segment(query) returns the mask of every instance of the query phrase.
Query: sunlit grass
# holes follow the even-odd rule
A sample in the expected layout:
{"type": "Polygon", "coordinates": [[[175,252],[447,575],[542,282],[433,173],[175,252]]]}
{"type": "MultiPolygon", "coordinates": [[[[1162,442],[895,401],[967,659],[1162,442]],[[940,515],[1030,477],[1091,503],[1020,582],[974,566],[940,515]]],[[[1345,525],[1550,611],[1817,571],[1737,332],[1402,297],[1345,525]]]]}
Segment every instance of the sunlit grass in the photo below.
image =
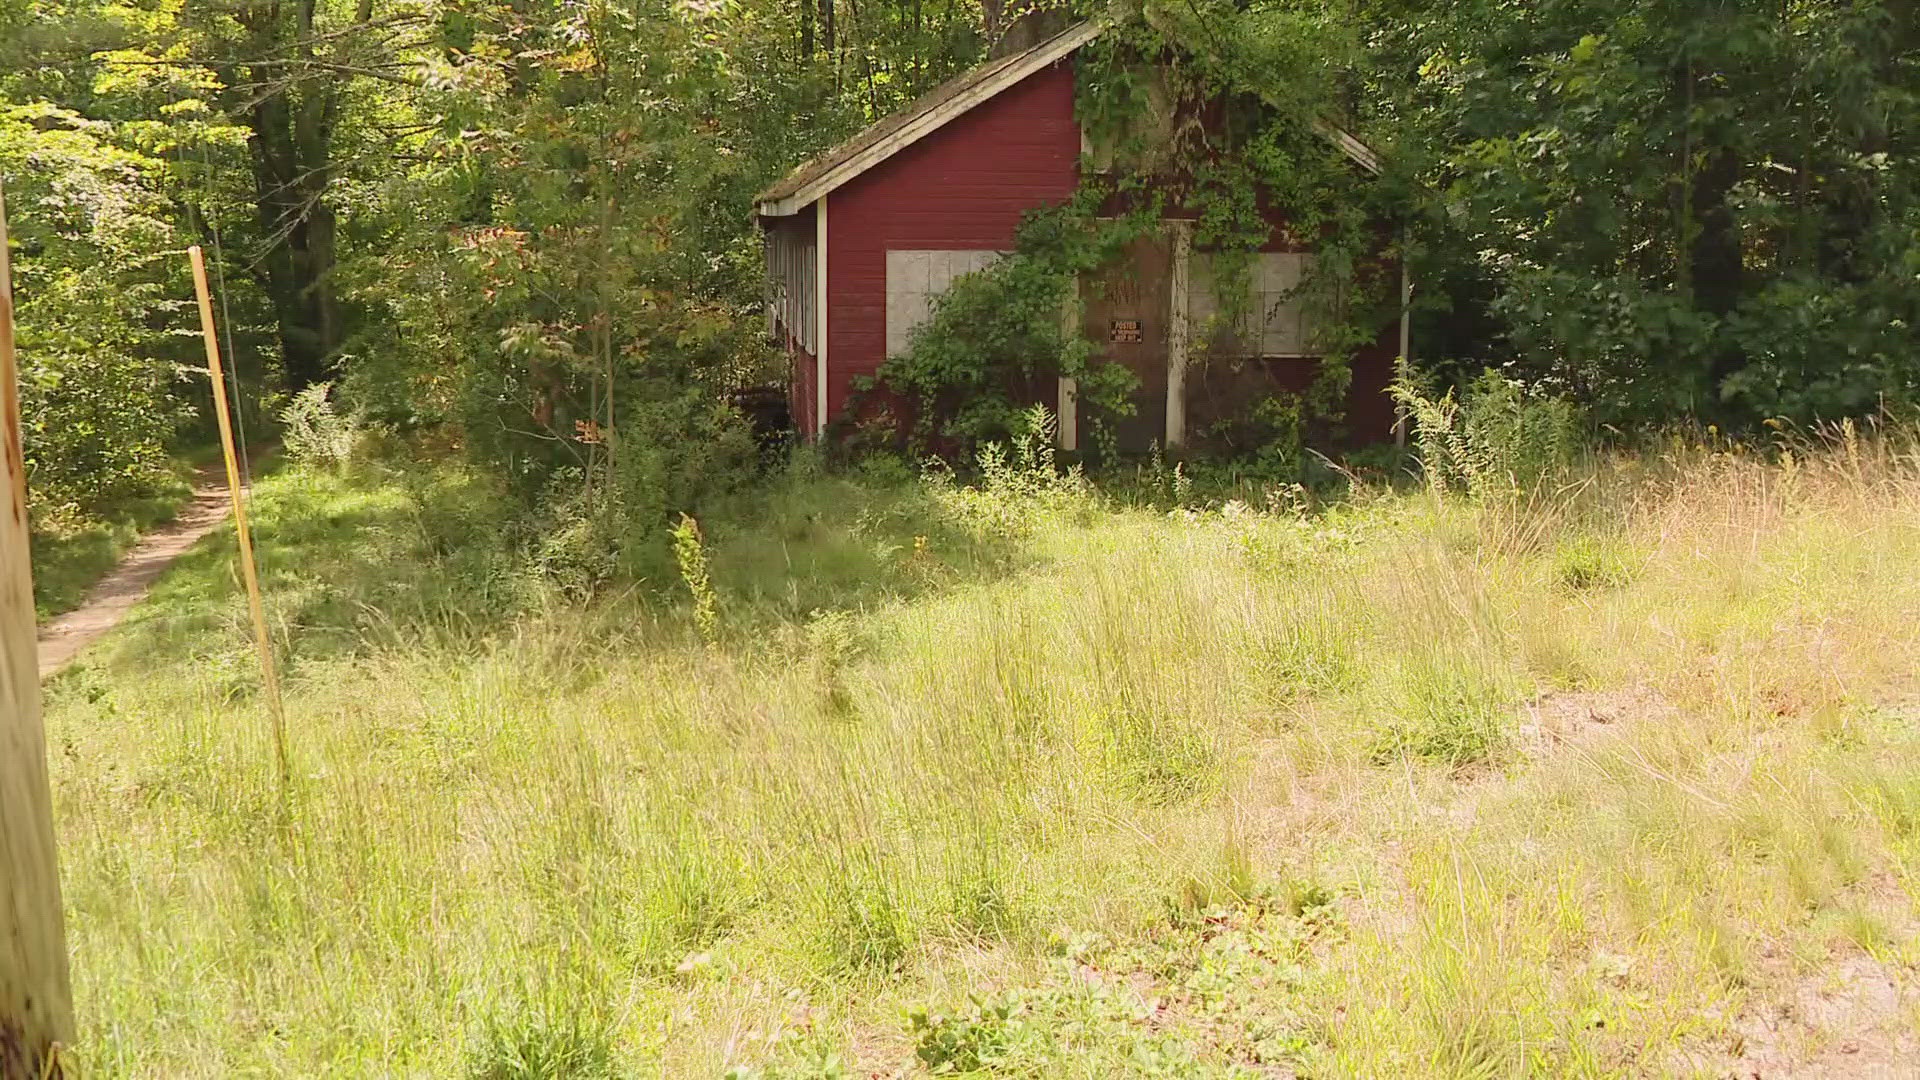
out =
{"type": "Polygon", "coordinates": [[[667,588],[576,609],[549,600],[483,532],[489,506],[465,482],[284,476],[264,484],[258,506],[278,633],[289,652],[294,785],[277,791],[239,607],[219,544],[178,572],[132,626],[51,687],[48,707],[86,1062],[104,1074],[603,1076],[944,1066],[1015,1075],[1234,1075],[1287,1067],[1318,1075],[1690,1074],[1733,1055],[1740,1010],[1846,954],[1909,963],[1920,814],[1920,467],[1909,441],[1891,437],[1800,449],[1791,465],[1688,447],[1598,464],[1565,489],[1503,503],[1376,492],[1312,517],[1118,508],[1069,491],[984,512],[918,486],[804,475],[706,525],[722,623],[715,647],[702,644],[667,588]]]}

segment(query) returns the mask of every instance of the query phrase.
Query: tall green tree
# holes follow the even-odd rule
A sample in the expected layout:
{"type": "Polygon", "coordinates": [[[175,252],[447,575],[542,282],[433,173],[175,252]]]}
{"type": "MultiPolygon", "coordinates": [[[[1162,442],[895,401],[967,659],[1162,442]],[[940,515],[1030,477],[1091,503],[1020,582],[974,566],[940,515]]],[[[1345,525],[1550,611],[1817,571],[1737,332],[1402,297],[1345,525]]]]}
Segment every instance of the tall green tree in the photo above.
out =
{"type": "Polygon", "coordinates": [[[1920,199],[1914,152],[1920,127],[1915,26],[1912,0],[1390,0],[1367,9],[1378,47],[1373,74],[1381,130],[1434,193],[1431,236],[1436,271],[1490,282],[1491,308],[1513,358],[1572,388],[1618,418],[1701,414],[1736,422],[1777,414],[1803,417],[1858,412],[1920,388],[1914,336],[1920,199]]]}

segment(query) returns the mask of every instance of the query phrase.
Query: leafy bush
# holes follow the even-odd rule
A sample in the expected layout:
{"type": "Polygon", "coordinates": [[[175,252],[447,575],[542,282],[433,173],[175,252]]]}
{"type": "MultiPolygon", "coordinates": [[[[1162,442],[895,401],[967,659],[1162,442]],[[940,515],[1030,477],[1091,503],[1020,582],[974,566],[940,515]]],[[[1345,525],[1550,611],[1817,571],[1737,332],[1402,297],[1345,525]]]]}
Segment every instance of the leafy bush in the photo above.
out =
{"type": "Polygon", "coordinates": [[[879,371],[877,384],[907,397],[915,409],[914,434],[923,446],[967,453],[986,440],[1013,438],[1019,431],[1034,397],[1051,395],[1057,378],[1076,379],[1078,400],[1090,419],[1130,415],[1136,379],[1123,365],[1099,360],[1070,315],[1079,301],[1078,274],[1102,266],[1143,226],[1131,218],[1103,222],[1080,207],[1060,207],[1030,215],[1017,235],[1018,250],[987,269],[958,278],[936,301],[931,319],[914,333],[904,354],[889,358],[879,371]]]}
{"type": "Polygon", "coordinates": [[[330,396],[333,384],[323,382],[308,387],[296,393],[280,414],[282,447],[292,461],[311,467],[337,469],[345,466],[354,453],[363,430],[355,420],[339,412],[330,396]]]}
{"type": "Polygon", "coordinates": [[[1034,405],[1021,413],[1009,443],[987,442],[979,447],[976,459],[980,483],[972,486],[955,486],[937,462],[929,478],[944,507],[970,531],[989,538],[1010,539],[1027,536],[1040,518],[1076,507],[1091,507],[1094,491],[1077,465],[1060,471],[1054,450],[1055,418],[1044,406],[1034,405]]]}
{"type": "Polygon", "coordinates": [[[1438,491],[1458,487],[1475,497],[1530,491],[1563,471],[1573,461],[1581,445],[1579,414],[1565,397],[1540,391],[1488,368],[1457,396],[1452,387],[1436,399],[1426,387],[1404,371],[1391,390],[1410,416],[1425,476],[1438,491]]]}
{"type": "Polygon", "coordinates": [[[167,290],[166,264],[158,264],[151,253],[177,245],[158,184],[163,163],[114,145],[102,137],[101,126],[71,111],[44,104],[0,108],[0,176],[6,180],[14,254],[13,264],[20,373],[22,436],[36,528],[59,531],[82,526],[115,505],[153,492],[167,479],[167,443],[189,414],[174,384],[168,341],[152,319],[167,290]]]}

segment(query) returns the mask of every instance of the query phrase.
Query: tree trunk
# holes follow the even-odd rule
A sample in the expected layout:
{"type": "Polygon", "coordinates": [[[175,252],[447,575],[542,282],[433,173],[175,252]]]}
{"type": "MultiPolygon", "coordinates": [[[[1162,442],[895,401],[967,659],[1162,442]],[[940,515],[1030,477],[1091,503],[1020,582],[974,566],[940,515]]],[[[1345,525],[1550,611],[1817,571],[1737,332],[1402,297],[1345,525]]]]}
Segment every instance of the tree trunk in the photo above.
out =
{"type": "Polygon", "coordinates": [[[23,1080],[61,1074],[54,1046],[72,1040],[73,1021],[44,734],[41,723],[34,608],[29,560],[25,469],[21,450],[4,203],[0,200],[0,443],[8,495],[0,505],[0,1080],[23,1080]]]}
{"type": "MultiPolygon", "coordinates": [[[[281,343],[287,389],[298,390],[327,378],[329,364],[343,338],[339,306],[330,280],[336,257],[336,219],[326,199],[331,177],[331,138],[339,98],[328,77],[304,68],[291,77],[285,67],[252,68],[251,81],[267,88],[247,112],[258,219],[264,246],[263,264],[281,343]]],[[[248,21],[255,56],[275,56],[287,46],[283,26],[270,10],[248,21]]],[[[292,43],[300,57],[310,59],[314,0],[301,0],[292,43]]]]}

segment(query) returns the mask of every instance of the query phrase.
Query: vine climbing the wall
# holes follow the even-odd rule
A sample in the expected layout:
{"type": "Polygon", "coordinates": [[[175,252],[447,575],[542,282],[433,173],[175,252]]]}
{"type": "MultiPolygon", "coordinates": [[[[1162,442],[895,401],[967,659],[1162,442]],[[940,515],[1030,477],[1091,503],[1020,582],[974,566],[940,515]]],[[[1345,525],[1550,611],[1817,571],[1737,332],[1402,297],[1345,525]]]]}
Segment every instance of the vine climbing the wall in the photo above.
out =
{"type": "Polygon", "coordinates": [[[877,379],[911,410],[911,436],[924,448],[964,450],[977,440],[1005,437],[1028,402],[1049,399],[1055,377],[1076,379],[1082,419],[1095,432],[1132,412],[1135,377],[1100,355],[1079,330],[1082,282],[1100,280],[1133,241],[1160,232],[1167,218],[1191,219],[1194,250],[1205,256],[1218,311],[1194,331],[1194,340],[1227,344],[1194,350],[1189,369],[1259,362],[1245,343],[1255,319],[1252,284],[1257,255],[1277,240],[1313,255],[1296,295],[1312,327],[1312,351],[1322,358],[1304,390],[1280,390],[1203,434],[1226,449],[1296,459],[1302,434],[1337,429],[1351,380],[1350,357],[1391,319],[1390,274],[1381,252],[1388,216],[1382,191],[1326,137],[1339,111],[1340,30],[1306,18],[1242,26],[1250,17],[1229,3],[1203,3],[1176,10],[1150,4],[1118,22],[1078,55],[1076,112],[1087,143],[1079,191],[1068,203],[1029,214],[1010,257],[954,283],[903,353],[888,359],[877,379]],[[1276,211],[1286,231],[1275,237],[1276,211]]]}

